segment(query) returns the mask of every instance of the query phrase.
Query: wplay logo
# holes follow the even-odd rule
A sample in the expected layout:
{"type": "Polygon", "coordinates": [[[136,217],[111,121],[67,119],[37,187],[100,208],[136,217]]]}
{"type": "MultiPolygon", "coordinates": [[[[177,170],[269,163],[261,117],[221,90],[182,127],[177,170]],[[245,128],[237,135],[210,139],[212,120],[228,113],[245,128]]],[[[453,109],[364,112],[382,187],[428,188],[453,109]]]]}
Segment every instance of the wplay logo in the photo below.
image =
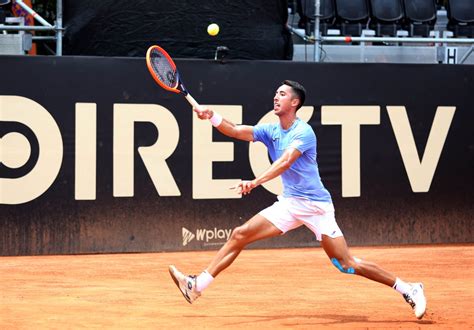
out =
{"type": "Polygon", "coordinates": [[[183,246],[185,246],[191,241],[195,238],[195,235],[187,229],[183,227],[182,226],[182,230],[183,246]]]}
{"type": "Polygon", "coordinates": [[[182,245],[185,246],[194,239],[196,238],[197,241],[205,241],[204,245],[216,245],[221,244],[229,239],[232,231],[232,229],[220,229],[216,228],[210,229],[197,229],[195,234],[186,228],[182,226],[182,245]],[[214,242],[210,243],[209,241],[213,241],[214,240],[220,240],[220,242],[214,242]]]}

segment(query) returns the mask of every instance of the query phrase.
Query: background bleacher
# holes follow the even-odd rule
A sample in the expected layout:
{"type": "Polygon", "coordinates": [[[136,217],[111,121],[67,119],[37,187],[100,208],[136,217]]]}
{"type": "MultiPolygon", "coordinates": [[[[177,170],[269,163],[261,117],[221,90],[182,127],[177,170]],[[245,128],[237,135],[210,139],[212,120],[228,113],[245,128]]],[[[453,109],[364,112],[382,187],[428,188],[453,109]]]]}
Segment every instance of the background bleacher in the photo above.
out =
{"type": "MultiPolygon", "coordinates": [[[[376,36],[392,36],[400,35],[428,37],[431,31],[443,32],[448,31],[453,32],[447,36],[474,38],[474,0],[451,0],[441,3],[434,0],[320,0],[320,26],[322,35],[340,35],[361,36],[363,30],[373,30],[376,36]],[[435,24],[439,18],[442,24],[435,24]]],[[[290,15],[289,24],[294,27],[304,30],[308,36],[314,33],[315,0],[294,0],[289,2],[290,15]]]]}
{"type": "MultiPolygon", "coordinates": [[[[410,63],[446,63],[455,56],[451,63],[474,64],[474,58],[471,44],[465,44],[456,43],[456,39],[474,38],[474,0],[449,0],[445,1],[425,0],[320,0],[320,32],[322,37],[330,36],[372,37],[395,38],[399,37],[408,38],[452,38],[450,43],[435,43],[422,40],[418,43],[408,42],[392,42],[388,39],[383,42],[352,43],[336,42],[323,42],[321,48],[322,56],[321,60],[328,62],[387,62],[410,63]]],[[[300,35],[303,35],[314,40],[315,26],[315,0],[295,0],[289,2],[289,25],[297,33],[293,33],[294,51],[293,60],[302,61],[309,61],[314,60],[314,46],[300,35]]]]}

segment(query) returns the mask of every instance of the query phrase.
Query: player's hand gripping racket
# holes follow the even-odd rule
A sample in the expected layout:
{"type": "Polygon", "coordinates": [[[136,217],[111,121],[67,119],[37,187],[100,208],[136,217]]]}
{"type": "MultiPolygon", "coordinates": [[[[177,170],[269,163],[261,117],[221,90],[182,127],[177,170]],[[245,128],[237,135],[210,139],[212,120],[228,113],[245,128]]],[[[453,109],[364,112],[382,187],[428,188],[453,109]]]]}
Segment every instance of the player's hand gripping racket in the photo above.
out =
{"type": "Polygon", "coordinates": [[[149,47],[146,54],[146,61],[149,72],[157,83],[165,90],[184,95],[193,108],[199,109],[200,105],[196,101],[189,93],[181,81],[177,68],[174,62],[170,56],[165,50],[158,46],[156,45],[149,47]]]}

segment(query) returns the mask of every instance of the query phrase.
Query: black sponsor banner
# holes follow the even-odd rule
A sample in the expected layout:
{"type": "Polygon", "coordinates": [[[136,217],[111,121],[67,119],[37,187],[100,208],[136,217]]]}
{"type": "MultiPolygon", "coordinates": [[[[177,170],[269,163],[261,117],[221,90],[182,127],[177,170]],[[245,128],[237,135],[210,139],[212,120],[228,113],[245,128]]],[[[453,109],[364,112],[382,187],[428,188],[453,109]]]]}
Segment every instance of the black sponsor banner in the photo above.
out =
{"type": "MultiPolygon", "coordinates": [[[[197,120],[183,96],[163,91],[152,81],[142,58],[28,57],[0,56],[0,255],[11,255],[216,249],[227,240],[232,229],[275,201],[279,188],[278,182],[272,182],[242,199],[228,188],[239,180],[252,178],[270,163],[262,144],[237,141],[221,135],[207,122],[197,120]]],[[[318,138],[318,160],[323,181],[332,194],[337,220],[349,243],[355,245],[472,242],[474,144],[472,124],[473,115],[474,66],[368,64],[324,64],[269,61],[230,61],[225,63],[203,60],[178,60],[177,64],[187,88],[200,103],[210,105],[232,121],[251,125],[277,119],[271,112],[274,93],[283,79],[298,80],[308,89],[306,107],[298,111],[300,117],[311,124],[318,138]]],[[[300,228],[283,236],[252,244],[254,248],[314,246],[318,242],[307,228],[300,228]]]]}
{"type": "Polygon", "coordinates": [[[64,54],[71,55],[106,56],[126,56],[141,57],[151,45],[158,44],[165,48],[173,57],[214,59],[216,55],[221,58],[228,59],[288,60],[292,58],[293,52],[292,38],[287,26],[288,18],[288,2],[283,0],[222,1],[214,0],[187,1],[100,0],[65,0],[64,5],[64,54]],[[207,32],[207,26],[212,23],[219,24],[219,33],[215,36],[210,36],[207,32]],[[219,47],[225,47],[226,51],[220,50],[216,53],[219,47]]]}

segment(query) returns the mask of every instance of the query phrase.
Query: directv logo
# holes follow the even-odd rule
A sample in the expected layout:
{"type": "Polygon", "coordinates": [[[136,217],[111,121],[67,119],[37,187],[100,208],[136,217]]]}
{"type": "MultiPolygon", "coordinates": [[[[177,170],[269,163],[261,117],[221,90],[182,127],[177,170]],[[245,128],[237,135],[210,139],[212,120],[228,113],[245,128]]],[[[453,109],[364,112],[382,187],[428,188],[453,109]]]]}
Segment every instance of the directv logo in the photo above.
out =
{"type": "Polygon", "coordinates": [[[185,246],[191,241],[195,238],[195,235],[187,229],[183,227],[182,228],[183,246],[185,246]]]}

